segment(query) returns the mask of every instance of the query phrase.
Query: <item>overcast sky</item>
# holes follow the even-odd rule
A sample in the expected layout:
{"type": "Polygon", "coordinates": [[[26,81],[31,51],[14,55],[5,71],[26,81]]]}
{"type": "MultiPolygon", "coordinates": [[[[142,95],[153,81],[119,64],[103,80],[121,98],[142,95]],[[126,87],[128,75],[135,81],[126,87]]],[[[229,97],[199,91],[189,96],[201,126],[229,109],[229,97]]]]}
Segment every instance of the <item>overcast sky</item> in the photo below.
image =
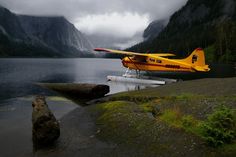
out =
{"type": "MultiPolygon", "coordinates": [[[[16,13],[22,14],[39,15],[60,15],[64,16],[71,22],[81,31],[91,37],[94,35],[97,36],[102,36],[105,38],[110,38],[119,40],[122,39],[126,40],[127,45],[123,45],[123,47],[129,46],[134,43],[138,42],[142,39],[141,36],[143,31],[148,25],[151,21],[159,19],[166,19],[177,10],[185,4],[187,0],[0,0],[0,4],[7,8],[16,13]]],[[[114,45],[118,45],[123,43],[113,43],[114,45]]]]}

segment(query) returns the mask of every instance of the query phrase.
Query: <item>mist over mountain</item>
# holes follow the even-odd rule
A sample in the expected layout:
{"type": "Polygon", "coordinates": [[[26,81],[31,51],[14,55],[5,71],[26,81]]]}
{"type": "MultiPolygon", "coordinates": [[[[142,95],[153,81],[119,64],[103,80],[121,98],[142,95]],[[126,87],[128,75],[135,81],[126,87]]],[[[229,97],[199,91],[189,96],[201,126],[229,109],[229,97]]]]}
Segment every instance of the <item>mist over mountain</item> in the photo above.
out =
{"type": "Polygon", "coordinates": [[[144,29],[143,36],[144,40],[151,40],[156,38],[159,34],[165,27],[167,24],[168,20],[156,20],[152,22],[151,22],[145,30],[144,29]]]}
{"type": "Polygon", "coordinates": [[[92,49],[93,47],[91,43],[81,32],[76,29],[74,25],[69,22],[68,20],[61,16],[42,17],[25,15],[18,15],[12,12],[5,8],[0,6],[0,56],[3,57],[78,57],[93,56],[92,49]]]}
{"type": "Polygon", "coordinates": [[[158,33],[157,37],[149,39],[130,48],[129,50],[143,52],[147,51],[152,52],[172,52],[178,55],[183,56],[187,55],[197,47],[201,47],[205,49],[206,53],[207,60],[211,62],[236,62],[236,50],[235,46],[236,42],[236,0],[189,0],[185,6],[171,16],[169,22],[165,28],[159,33],[160,28],[156,28],[149,33],[152,34],[158,33]]]}

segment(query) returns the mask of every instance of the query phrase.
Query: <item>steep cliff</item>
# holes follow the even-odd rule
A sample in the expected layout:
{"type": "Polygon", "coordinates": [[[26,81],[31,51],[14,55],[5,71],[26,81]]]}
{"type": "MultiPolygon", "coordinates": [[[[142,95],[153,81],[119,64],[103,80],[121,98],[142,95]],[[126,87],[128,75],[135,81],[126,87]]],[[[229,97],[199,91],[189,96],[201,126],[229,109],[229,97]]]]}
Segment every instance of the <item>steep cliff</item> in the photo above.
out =
{"type": "Polygon", "coordinates": [[[68,21],[63,17],[42,17],[22,15],[17,15],[2,7],[0,7],[0,56],[4,56],[25,57],[73,57],[92,56],[92,45],[84,35],[79,31],[75,27],[75,26],[68,21]]]}
{"type": "Polygon", "coordinates": [[[151,40],[156,38],[159,34],[165,27],[167,22],[167,20],[156,20],[152,22],[148,25],[148,26],[144,31],[143,36],[144,40],[151,40]]]}

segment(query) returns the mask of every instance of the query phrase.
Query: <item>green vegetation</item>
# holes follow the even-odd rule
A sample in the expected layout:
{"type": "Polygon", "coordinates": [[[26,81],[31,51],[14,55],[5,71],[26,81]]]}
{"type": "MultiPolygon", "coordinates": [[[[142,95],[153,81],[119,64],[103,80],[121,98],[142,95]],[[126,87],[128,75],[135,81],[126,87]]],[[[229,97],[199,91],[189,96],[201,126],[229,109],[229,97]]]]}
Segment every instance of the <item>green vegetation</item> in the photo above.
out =
{"type": "Polygon", "coordinates": [[[215,49],[214,45],[212,45],[204,49],[205,54],[205,58],[207,62],[215,62],[216,61],[215,57],[216,47],[215,49]]]}
{"type": "Polygon", "coordinates": [[[236,124],[235,111],[225,106],[220,106],[220,107],[216,109],[213,113],[208,115],[207,120],[201,121],[196,119],[191,115],[184,115],[178,110],[180,109],[173,109],[164,111],[162,115],[159,118],[160,120],[165,122],[172,126],[183,129],[197,135],[198,136],[203,138],[209,145],[210,146],[216,147],[231,143],[236,137],[236,124]]]}
{"type": "Polygon", "coordinates": [[[196,127],[199,122],[191,115],[182,115],[180,111],[178,110],[180,109],[173,109],[171,110],[167,110],[163,112],[163,114],[159,117],[158,117],[160,120],[165,122],[172,126],[179,128],[185,129],[189,131],[193,131],[195,126],[196,127]]]}
{"type": "Polygon", "coordinates": [[[229,155],[227,156],[235,155],[236,151],[235,138],[235,125],[236,121],[235,116],[235,112],[232,108],[236,102],[235,96],[210,96],[198,95],[186,92],[178,95],[172,95],[170,92],[168,95],[160,97],[152,95],[149,97],[145,96],[154,89],[141,92],[137,96],[137,92],[122,93],[112,96],[107,102],[90,107],[95,114],[96,123],[97,123],[99,130],[97,136],[103,140],[118,144],[118,150],[122,151],[129,154],[131,151],[134,156],[149,156],[162,155],[167,152],[178,156],[176,150],[181,151],[189,155],[193,153],[199,156],[206,156],[210,153],[216,156],[229,155]],[[218,108],[219,104],[223,103],[228,105],[227,106],[218,108]]]}
{"type": "Polygon", "coordinates": [[[232,141],[236,139],[236,114],[235,110],[233,110],[225,106],[220,106],[220,107],[216,109],[213,113],[208,116],[207,121],[203,123],[201,127],[202,127],[203,131],[203,136],[210,146],[216,147],[220,146],[224,144],[232,143],[232,141]]]}
{"type": "Polygon", "coordinates": [[[195,119],[192,115],[185,115],[187,116],[183,116],[181,120],[181,123],[183,127],[184,128],[188,131],[193,132],[197,132],[198,128],[196,127],[199,125],[199,121],[195,119]]]}

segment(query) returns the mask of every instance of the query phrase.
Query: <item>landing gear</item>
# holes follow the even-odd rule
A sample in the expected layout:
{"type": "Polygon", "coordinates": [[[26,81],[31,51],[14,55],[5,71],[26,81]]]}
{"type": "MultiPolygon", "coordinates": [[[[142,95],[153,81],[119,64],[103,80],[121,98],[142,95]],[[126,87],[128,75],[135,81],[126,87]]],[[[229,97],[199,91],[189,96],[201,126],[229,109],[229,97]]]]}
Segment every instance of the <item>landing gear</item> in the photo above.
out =
{"type": "Polygon", "coordinates": [[[132,70],[128,68],[127,69],[125,73],[126,74],[121,75],[124,77],[133,78],[140,78],[141,77],[140,72],[140,70],[135,70],[136,74],[137,75],[133,74],[132,75],[132,70]]]}
{"type": "Polygon", "coordinates": [[[141,77],[140,70],[136,70],[137,79],[138,78],[140,78],[141,77]]]}

